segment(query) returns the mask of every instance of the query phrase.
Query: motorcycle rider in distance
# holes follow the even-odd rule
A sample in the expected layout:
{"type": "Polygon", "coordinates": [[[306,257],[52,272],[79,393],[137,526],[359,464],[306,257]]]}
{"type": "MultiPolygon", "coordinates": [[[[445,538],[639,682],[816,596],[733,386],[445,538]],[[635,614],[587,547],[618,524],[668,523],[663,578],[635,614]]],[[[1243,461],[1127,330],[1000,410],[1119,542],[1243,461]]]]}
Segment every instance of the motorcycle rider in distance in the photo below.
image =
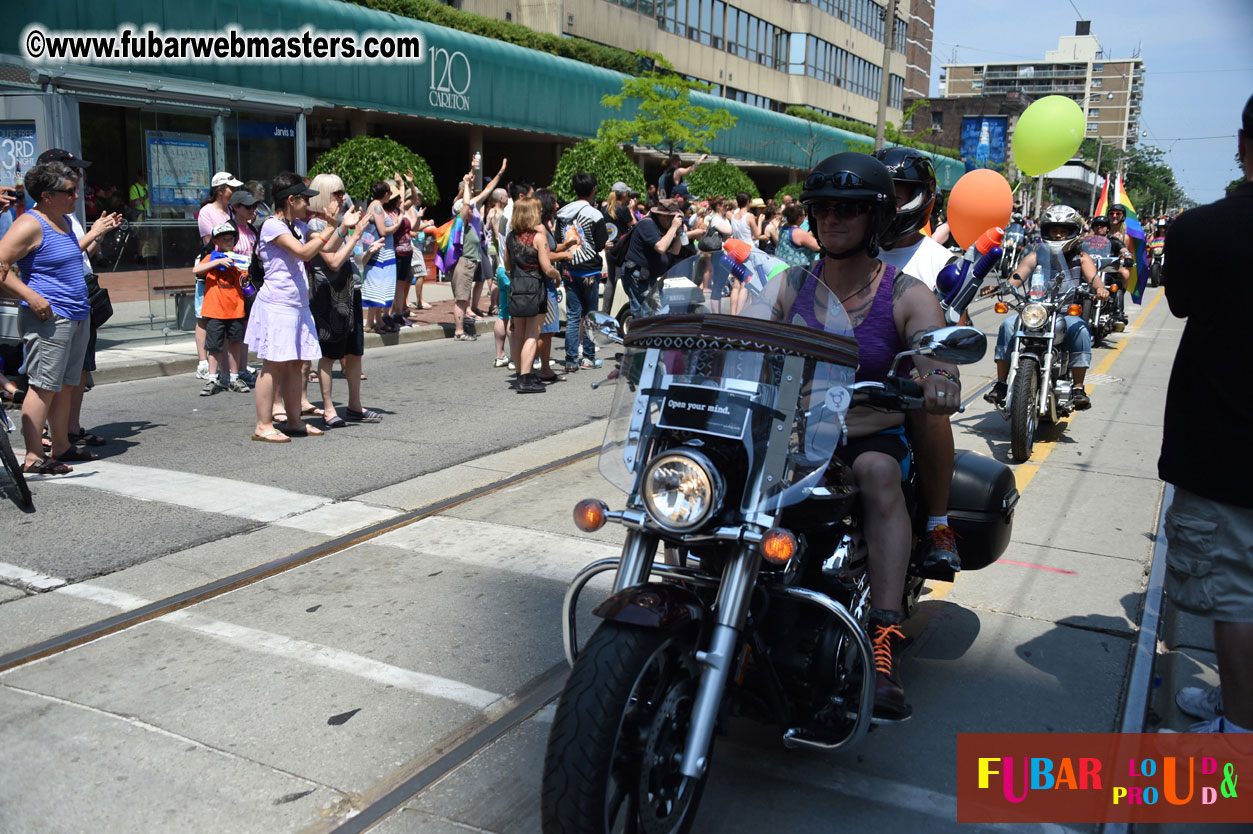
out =
{"type": "MultiPolygon", "coordinates": [[[[930,217],[939,193],[934,167],[930,159],[919,151],[905,147],[880,149],[874,156],[888,168],[893,180],[896,202],[896,217],[881,237],[879,259],[918,279],[934,292],[939,271],[958,257],[921,231],[930,217]]],[[[928,552],[923,564],[940,564],[959,571],[960,564],[955,535],[949,525],[947,514],[955,454],[953,432],[947,415],[915,411],[908,415],[910,434],[918,446],[919,477],[926,497],[928,516],[926,526],[928,552]]]]}
{"type": "Polygon", "coordinates": [[[1117,271],[1120,280],[1118,281],[1119,293],[1117,301],[1117,317],[1125,324],[1127,320],[1123,306],[1123,300],[1130,274],[1126,259],[1130,255],[1120,240],[1109,237],[1110,222],[1106,216],[1098,215],[1090,222],[1091,232],[1081,243],[1082,250],[1091,256],[1110,256],[1124,259],[1117,271]]]}
{"type": "MultiPolygon", "coordinates": [[[[1044,266],[1048,279],[1052,282],[1061,281],[1063,291],[1083,281],[1089,284],[1098,298],[1107,299],[1111,295],[1098,275],[1093,259],[1079,246],[1082,223],[1078,212],[1068,205],[1053,205],[1045,211],[1040,224],[1043,240],[1024,256],[1009,281],[1014,287],[1022,287],[1029,279],[1038,263],[1044,266]]],[[[1091,359],[1091,334],[1084,320],[1078,316],[1065,316],[1066,330],[1062,345],[1070,354],[1069,365],[1073,384],[1072,402],[1076,410],[1089,409],[1091,403],[1083,385],[1091,359]]],[[[1002,320],[994,355],[997,371],[997,380],[983,399],[995,405],[1003,405],[1007,392],[1007,382],[1010,365],[1010,348],[1018,327],[1019,315],[1013,314],[1002,320]]]]}
{"type": "MultiPolygon", "coordinates": [[[[811,232],[819,242],[821,257],[810,271],[794,269],[786,273],[787,288],[780,295],[776,319],[814,327],[819,318],[813,309],[827,294],[814,295],[819,281],[833,294],[849,315],[860,354],[856,381],[884,381],[897,354],[918,345],[924,335],[945,326],[940,304],[922,281],[878,260],[878,243],[895,219],[895,190],[888,168],[869,154],[844,152],[822,161],[806,177],[800,201],[807,209],[811,232]]],[[[903,590],[910,559],[911,525],[901,485],[912,459],[901,413],[854,406],[847,414],[847,442],[835,454],[850,468],[862,494],[865,534],[869,549],[869,579],[871,592],[870,633],[876,663],[875,716],[897,721],[911,714],[899,676],[903,590]]],[[[961,401],[956,366],[925,357],[914,357],[912,365],[920,372],[926,411],[940,416],[955,413],[961,401]]],[[[904,361],[898,370],[908,373],[910,362],[904,361]]]]}

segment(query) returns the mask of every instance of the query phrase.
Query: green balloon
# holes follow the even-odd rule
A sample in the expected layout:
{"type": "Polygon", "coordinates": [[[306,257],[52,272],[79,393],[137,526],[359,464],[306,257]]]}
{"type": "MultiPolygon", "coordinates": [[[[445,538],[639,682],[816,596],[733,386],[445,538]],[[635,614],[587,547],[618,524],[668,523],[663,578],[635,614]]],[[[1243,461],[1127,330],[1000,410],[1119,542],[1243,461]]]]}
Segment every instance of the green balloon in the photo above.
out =
{"type": "Polygon", "coordinates": [[[1056,169],[1072,158],[1084,138],[1085,128],[1084,114],[1079,105],[1071,99],[1060,95],[1051,95],[1034,102],[1019,117],[1012,140],[1013,159],[1020,171],[1030,176],[1037,176],[1056,169]]]}

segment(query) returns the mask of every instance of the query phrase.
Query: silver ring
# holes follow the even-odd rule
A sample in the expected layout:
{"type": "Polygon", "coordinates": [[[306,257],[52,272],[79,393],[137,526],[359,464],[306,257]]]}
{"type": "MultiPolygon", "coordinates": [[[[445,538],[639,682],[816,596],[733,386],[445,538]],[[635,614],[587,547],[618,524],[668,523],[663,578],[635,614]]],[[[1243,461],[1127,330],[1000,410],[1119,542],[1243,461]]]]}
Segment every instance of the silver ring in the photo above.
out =
{"type": "Polygon", "coordinates": [[[941,392],[937,392],[937,397],[945,397],[947,396],[946,392],[940,391],[941,392]]]}

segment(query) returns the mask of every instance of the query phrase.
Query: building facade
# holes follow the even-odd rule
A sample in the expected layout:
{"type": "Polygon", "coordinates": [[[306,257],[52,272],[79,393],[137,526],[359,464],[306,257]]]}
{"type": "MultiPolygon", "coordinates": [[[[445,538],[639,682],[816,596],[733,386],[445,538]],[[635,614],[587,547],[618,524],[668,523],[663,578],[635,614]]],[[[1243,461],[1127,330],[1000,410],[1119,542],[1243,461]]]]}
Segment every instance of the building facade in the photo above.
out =
{"type": "Polygon", "coordinates": [[[940,80],[942,94],[948,97],[971,97],[1020,91],[1037,98],[1049,95],[1061,95],[1072,99],[1083,109],[1086,117],[1086,136],[1125,149],[1137,141],[1144,84],[1144,64],[1138,55],[1128,58],[1113,58],[1105,53],[1087,21],[1077,21],[1075,36],[1060,37],[1058,50],[1046,52],[1044,61],[944,64],[940,80]]]}
{"type": "MultiPolygon", "coordinates": [[[[478,14],[517,23],[542,32],[577,37],[631,51],[647,50],[663,55],[682,75],[710,84],[717,96],[780,112],[790,105],[807,106],[831,115],[875,125],[882,81],[886,7],[874,0],[461,0],[453,5],[478,14]]],[[[892,56],[887,70],[890,76],[888,120],[899,124],[906,88],[928,90],[934,1],[930,0],[900,0],[892,56]]]]}

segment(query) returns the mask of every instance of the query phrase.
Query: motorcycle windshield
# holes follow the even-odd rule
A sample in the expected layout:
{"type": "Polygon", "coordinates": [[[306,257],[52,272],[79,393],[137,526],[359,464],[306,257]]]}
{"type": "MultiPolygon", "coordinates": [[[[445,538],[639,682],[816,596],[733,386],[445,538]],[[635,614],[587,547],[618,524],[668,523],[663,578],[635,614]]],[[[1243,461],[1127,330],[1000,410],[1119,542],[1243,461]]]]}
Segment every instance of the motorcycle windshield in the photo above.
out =
{"type": "Polygon", "coordinates": [[[605,478],[628,494],[636,494],[650,459],[677,447],[714,448],[730,470],[725,476],[745,485],[741,507],[771,511],[802,500],[819,484],[843,436],[856,366],[856,349],[849,318],[834,295],[804,268],[793,268],[754,249],[740,257],[725,252],[702,255],[676,264],[652,290],[649,307],[655,315],[633,320],[625,340],[625,351],[599,464],[605,478]],[[718,289],[723,282],[733,293],[718,289]]]}

